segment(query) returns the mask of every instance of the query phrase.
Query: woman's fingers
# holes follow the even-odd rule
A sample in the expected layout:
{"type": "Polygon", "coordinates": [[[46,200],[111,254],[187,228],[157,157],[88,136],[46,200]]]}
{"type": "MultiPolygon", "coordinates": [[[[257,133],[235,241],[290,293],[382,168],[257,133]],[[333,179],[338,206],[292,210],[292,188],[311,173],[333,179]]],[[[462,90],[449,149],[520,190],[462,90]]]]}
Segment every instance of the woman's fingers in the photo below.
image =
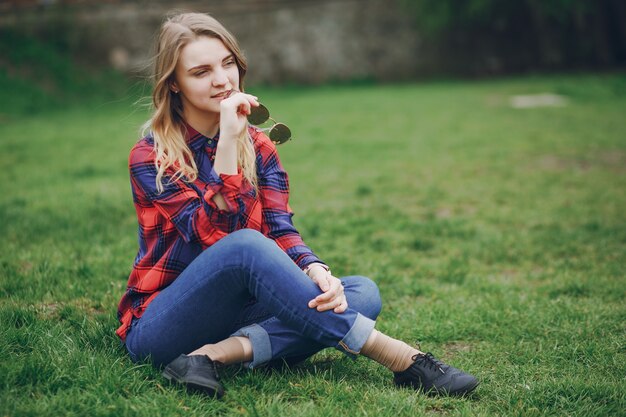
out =
{"type": "Polygon", "coordinates": [[[336,278],[331,275],[327,275],[328,290],[321,294],[314,299],[318,302],[318,304],[326,302],[336,298],[343,294],[343,287],[340,280],[336,278]]]}
{"type": "Polygon", "coordinates": [[[315,308],[319,311],[324,311],[332,309],[340,309],[336,312],[343,312],[347,307],[347,302],[344,293],[341,281],[327,272],[326,275],[322,276],[315,274],[312,278],[318,285],[322,291],[324,286],[328,289],[308,303],[309,308],[315,308]]]}
{"type": "Polygon", "coordinates": [[[221,133],[220,138],[226,140],[236,140],[243,132],[246,126],[247,118],[251,111],[251,107],[255,107],[259,105],[257,97],[252,95],[240,92],[234,92],[220,102],[220,129],[221,133]]]}
{"type": "Polygon", "coordinates": [[[321,311],[320,312],[329,310],[333,309],[333,310],[341,305],[343,301],[342,297],[338,297],[334,299],[333,299],[328,302],[320,304],[316,307],[317,311],[321,311]]]}
{"type": "MultiPolygon", "coordinates": [[[[322,273],[316,269],[315,269],[310,272],[310,277],[313,282],[318,285],[318,286],[324,295],[330,289],[330,285],[327,279],[327,273],[324,269],[322,273]]],[[[318,306],[317,298],[316,298],[309,301],[308,305],[310,308],[314,308],[318,306]]]]}
{"type": "Polygon", "coordinates": [[[346,298],[344,294],[343,299],[343,301],[338,307],[334,308],[334,312],[337,313],[342,313],[346,311],[348,307],[348,303],[346,298]]]}
{"type": "MultiPolygon", "coordinates": [[[[318,285],[323,292],[322,295],[326,295],[329,294],[330,285],[325,277],[321,277],[314,275],[314,276],[310,278],[318,285]]],[[[315,298],[309,301],[308,306],[311,308],[315,308],[321,303],[319,302],[323,302],[326,300],[319,300],[318,297],[315,298]]]]}
{"type": "Polygon", "coordinates": [[[222,109],[237,109],[237,113],[242,113],[249,114],[251,106],[257,107],[259,104],[257,97],[246,93],[238,92],[233,91],[228,97],[221,102],[222,109]]]}
{"type": "Polygon", "coordinates": [[[344,295],[342,295],[326,303],[318,305],[316,309],[321,312],[323,311],[332,310],[336,313],[342,313],[346,310],[348,306],[347,301],[344,295]]]}
{"type": "Polygon", "coordinates": [[[313,266],[309,272],[310,277],[319,287],[324,292],[308,303],[309,308],[316,308],[319,312],[332,310],[336,313],[343,313],[348,307],[347,299],[345,297],[343,285],[339,279],[333,276],[324,268],[313,266]]]}

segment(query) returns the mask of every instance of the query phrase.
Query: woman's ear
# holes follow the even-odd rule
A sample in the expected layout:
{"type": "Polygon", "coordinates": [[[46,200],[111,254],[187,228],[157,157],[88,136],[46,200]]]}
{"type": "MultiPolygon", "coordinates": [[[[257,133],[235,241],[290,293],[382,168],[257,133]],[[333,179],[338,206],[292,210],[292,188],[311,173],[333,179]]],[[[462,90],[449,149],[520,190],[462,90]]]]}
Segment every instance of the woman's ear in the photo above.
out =
{"type": "Polygon", "coordinates": [[[176,82],[172,82],[170,86],[170,90],[174,93],[176,94],[180,92],[180,90],[177,85],[176,82]]]}

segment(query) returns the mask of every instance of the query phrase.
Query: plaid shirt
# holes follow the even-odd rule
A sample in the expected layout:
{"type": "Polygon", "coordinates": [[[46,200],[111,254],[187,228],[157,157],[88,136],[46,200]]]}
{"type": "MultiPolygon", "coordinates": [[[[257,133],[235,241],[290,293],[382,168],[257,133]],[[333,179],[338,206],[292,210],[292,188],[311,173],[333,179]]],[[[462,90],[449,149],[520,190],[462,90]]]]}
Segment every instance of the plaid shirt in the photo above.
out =
{"type": "Polygon", "coordinates": [[[193,154],[198,170],[198,179],[192,183],[181,181],[170,182],[169,171],[163,177],[164,192],[159,193],[156,188],[157,171],[154,160],[154,141],[150,135],[139,141],[130,151],[129,164],[133,197],[138,219],[139,250],[124,294],[118,306],[118,318],[122,325],[115,332],[124,341],[133,317],[141,317],[145,309],[158,293],[172,283],[185,268],[204,250],[231,232],[245,228],[255,229],[274,240],[301,269],[313,262],[321,262],[304,243],[291,220],[293,214],[288,204],[289,187],[287,174],[281,166],[275,146],[266,135],[259,130],[251,127],[250,132],[255,146],[258,181],[258,193],[239,173],[235,175],[217,174],[213,168],[218,137],[207,138],[187,125],[186,140],[193,154]],[[228,207],[228,211],[219,209],[213,200],[215,193],[221,193],[228,207]]]}

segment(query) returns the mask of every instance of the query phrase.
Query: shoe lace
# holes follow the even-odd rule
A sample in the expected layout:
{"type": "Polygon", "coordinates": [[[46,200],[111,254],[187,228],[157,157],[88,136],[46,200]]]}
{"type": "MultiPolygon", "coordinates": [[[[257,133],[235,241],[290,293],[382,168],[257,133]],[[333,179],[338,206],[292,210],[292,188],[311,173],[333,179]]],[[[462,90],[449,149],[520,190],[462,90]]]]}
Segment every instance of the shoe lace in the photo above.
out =
{"type": "Polygon", "coordinates": [[[443,363],[435,358],[429,351],[425,354],[417,354],[412,357],[412,360],[416,363],[422,366],[440,371],[443,375],[446,372],[442,368],[443,363]]]}

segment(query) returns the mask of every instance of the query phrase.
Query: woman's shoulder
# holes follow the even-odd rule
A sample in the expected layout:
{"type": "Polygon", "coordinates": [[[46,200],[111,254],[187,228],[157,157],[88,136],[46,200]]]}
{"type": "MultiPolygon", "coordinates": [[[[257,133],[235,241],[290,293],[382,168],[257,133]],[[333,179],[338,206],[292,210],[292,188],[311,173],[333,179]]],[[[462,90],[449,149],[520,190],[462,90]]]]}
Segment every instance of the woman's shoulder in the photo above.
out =
{"type": "Polygon", "coordinates": [[[147,162],[154,162],[154,140],[151,133],[148,133],[147,135],[137,141],[131,149],[129,156],[129,163],[131,164],[147,162]]]}

